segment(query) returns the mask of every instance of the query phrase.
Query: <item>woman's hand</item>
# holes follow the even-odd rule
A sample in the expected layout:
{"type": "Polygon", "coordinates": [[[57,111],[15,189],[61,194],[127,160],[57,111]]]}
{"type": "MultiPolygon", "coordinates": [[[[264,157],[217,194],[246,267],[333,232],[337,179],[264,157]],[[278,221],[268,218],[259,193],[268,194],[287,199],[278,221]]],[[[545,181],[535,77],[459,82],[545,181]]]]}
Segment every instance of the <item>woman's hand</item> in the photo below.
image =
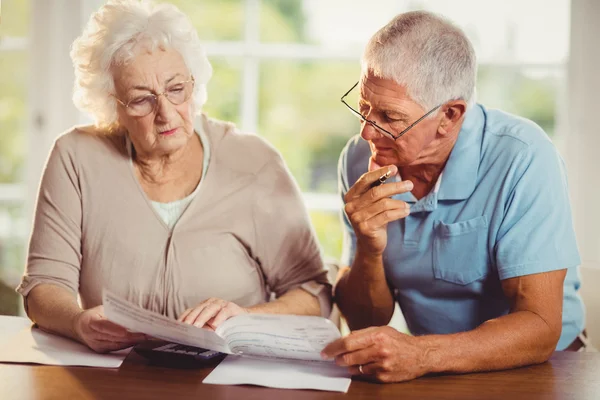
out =
{"type": "Polygon", "coordinates": [[[248,313],[248,310],[237,305],[235,303],[217,298],[210,298],[187,310],[178,318],[178,321],[194,325],[198,327],[204,327],[214,330],[227,319],[240,314],[248,313]]]}
{"type": "Polygon", "coordinates": [[[142,341],[146,340],[146,335],[139,333],[134,333],[129,331],[125,328],[113,323],[106,318],[103,311],[103,306],[98,306],[81,312],[76,318],[74,324],[74,329],[77,336],[82,343],[99,353],[105,353],[130,347],[142,341]]]}

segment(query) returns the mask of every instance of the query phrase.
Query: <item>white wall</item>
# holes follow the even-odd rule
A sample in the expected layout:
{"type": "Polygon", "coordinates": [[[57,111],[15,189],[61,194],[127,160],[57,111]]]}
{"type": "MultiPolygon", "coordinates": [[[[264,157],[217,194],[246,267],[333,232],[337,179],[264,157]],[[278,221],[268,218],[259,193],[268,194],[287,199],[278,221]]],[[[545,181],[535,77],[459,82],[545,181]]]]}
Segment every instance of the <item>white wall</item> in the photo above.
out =
{"type": "Polygon", "coordinates": [[[570,60],[568,69],[567,126],[568,131],[564,134],[566,145],[565,157],[568,169],[575,227],[582,259],[582,294],[587,310],[587,325],[596,345],[600,348],[600,297],[594,295],[600,283],[600,135],[598,121],[600,110],[600,47],[597,42],[600,37],[600,0],[573,0],[571,14],[570,60]]]}
{"type": "Polygon", "coordinates": [[[571,15],[571,46],[568,73],[568,95],[567,108],[568,130],[565,134],[566,146],[566,161],[568,166],[574,216],[574,221],[584,265],[588,267],[600,268],[600,136],[598,118],[600,111],[600,47],[597,42],[600,37],[600,25],[598,21],[600,14],[600,2],[596,0],[573,0],[571,15]]]}

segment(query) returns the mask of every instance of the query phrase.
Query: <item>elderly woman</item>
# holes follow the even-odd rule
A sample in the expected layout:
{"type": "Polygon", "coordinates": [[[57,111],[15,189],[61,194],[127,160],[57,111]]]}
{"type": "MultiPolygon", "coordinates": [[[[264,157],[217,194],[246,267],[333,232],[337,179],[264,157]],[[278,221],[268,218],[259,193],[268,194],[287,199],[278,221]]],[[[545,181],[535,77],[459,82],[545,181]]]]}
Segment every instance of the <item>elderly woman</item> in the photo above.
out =
{"type": "Polygon", "coordinates": [[[83,34],[74,43],[71,55],[76,73],[74,101],[79,108],[95,116],[95,127],[76,127],[58,138],[47,161],[39,192],[25,275],[17,291],[24,297],[27,313],[42,329],[71,337],[100,352],[128,347],[144,338],[106,320],[101,304],[104,287],[149,310],[199,326],[215,327],[227,318],[244,312],[327,315],[330,308],[330,286],[300,193],[279,153],[258,136],[239,132],[232,124],[214,120],[202,114],[195,119],[206,99],[206,86],[212,71],[190,20],[174,6],[135,1],[112,1],[93,14],[83,34]]]}

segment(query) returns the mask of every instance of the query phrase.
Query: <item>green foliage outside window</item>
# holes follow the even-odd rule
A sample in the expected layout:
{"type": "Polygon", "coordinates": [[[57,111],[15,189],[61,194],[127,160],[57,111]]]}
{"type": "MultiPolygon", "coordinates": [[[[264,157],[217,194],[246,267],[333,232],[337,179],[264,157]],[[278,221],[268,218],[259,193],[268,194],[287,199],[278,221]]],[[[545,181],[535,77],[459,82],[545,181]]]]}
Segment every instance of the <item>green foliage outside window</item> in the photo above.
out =
{"type": "MultiPolygon", "coordinates": [[[[327,60],[284,60],[269,58],[260,61],[260,75],[258,99],[258,133],[268,139],[281,152],[302,190],[306,192],[335,193],[337,188],[336,176],[337,158],[347,139],[359,132],[359,123],[339,102],[340,96],[358,79],[360,71],[359,61],[327,60]]],[[[500,68],[480,67],[478,82],[478,99],[488,106],[499,108],[534,120],[552,136],[554,132],[558,74],[554,73],[526,71],[515,67],[500,68]]],[[[20,182],[23,177],[26,143],[26,126],[29,60],[26,50],[0,53],[0,183],[20,182]]],[[[170,0],[190,16],[204,41],[244,41],[246,3],[242,0],[170,0]]],[[[215,73],[209,85],[208,101],[204,110],[211,116],[239,123],[244,55],[227,59],[211,57],[215,73]]],[[[302,1],[264,0],[260,3],[260,40],[265,43],[308,43],[307,24],[302,1]]],[[[311,216],[325,255],[339,257],[341,250],[341,226],[336,212],[312,211],[311,216]]],[[[27,36],[31,12],[28,0],[3,0],[0,36],[27,36]]],[[[0,268],[9,268],[20,271],[23,267],[24,243],[22,239],[0,237],[0,268]]],[[[0,205],[0,217],[19,218],[20,207],[0,205]]]]}

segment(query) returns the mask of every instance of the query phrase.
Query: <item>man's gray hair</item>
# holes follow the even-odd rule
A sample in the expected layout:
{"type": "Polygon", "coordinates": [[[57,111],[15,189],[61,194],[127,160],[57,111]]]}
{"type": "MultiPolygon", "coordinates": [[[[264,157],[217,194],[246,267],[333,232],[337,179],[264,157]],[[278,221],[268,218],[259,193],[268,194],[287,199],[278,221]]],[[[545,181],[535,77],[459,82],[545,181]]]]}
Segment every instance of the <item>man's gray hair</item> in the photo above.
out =
{"type": "Polygon", "coordinates": [[[150,50],[171,48],[179,52],[195,80],[193,99],[193,109],[199,113],[207,97],[206,86],[212,74],[212,68],[201,45],[196,30],[187,16],[173,5],[163,4],[154,5],[150,0],[110,0],[91,16],[81,36],[74,41],[71,52],[71,56],[75,70],[75,82],[73,98],[75,104],[79,109],[88,113],[94,118],[97,126],[110,126],[117,121],[117,102],[111,95],[114,91],[114,81],[111,71],[111,66],[125,64],[134,58],[139,50],[136,46],[142,42],[150,46],[150,50]]]}
{"type": "Polygon", "coordinates": [[[447,101],[461,99],[472,105],[475,100],[475,85],[477,70],[475,53],[471,43],[462,30],[443,17],[424,11],[415,11],[398,15],[371,38],[365,50],[361,63],[363,77],[369,72],[378,77],[392,80],[406,88],[409,96],[424,108],[428,110],[447,101]]]}

